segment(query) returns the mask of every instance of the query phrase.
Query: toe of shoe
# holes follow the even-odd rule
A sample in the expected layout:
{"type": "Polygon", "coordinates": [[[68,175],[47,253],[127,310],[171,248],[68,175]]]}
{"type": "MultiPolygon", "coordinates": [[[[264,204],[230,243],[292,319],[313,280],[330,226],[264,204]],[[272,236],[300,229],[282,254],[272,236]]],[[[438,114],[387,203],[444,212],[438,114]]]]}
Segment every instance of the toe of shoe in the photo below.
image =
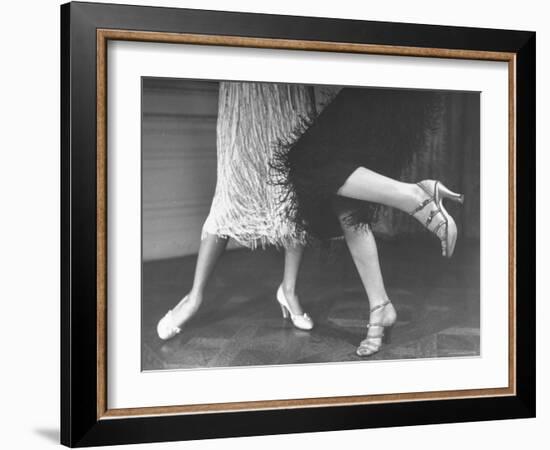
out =
{"type": "Polygon", "coordinates": [[[167,338],[167,334],[165,329],[162,323],[159,322],[158,326],[157,324],[157,329],[156,329],[158,337],[161,339],[165,339],[167,338]]]}
{"type": "Polygon", "coordinates": [[[304,318],[299,318],[298,320],[297,318],[296,325],[300,328],[306,330],[311,330],[313,327],[313,321],[310,320],[312,319],[304,318]]]}
{"type": "Polygon", "coordinates": [[[159,337],[160,338],[164,340],[165,340],[171,337],[172,332],[171,334],[169,327],[167,325],[166,321],[166,317],[164,317],[158,322],[157,327],[157,333],[159,337]]]}

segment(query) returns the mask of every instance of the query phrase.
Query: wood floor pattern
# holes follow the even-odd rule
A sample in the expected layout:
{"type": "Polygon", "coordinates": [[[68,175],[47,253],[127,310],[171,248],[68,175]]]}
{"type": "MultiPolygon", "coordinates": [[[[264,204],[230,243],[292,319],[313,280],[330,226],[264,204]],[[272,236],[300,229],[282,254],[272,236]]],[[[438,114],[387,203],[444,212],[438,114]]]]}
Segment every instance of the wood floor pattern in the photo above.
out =
{"type": "Polygon", "coordinates": [[[368,321],[368,302],[357,273],[346,248],[338,244],[330,252],[308,249],[300,273],[298,290],[303,307],[316,323],[312,331],[297,330],[288,320],[283,320],[275,295],[282,271],[283,253],[274,249],[250,251],[238,250],[226,252],[218,264],[206,294],[206,298],[198,314],[185,324],[181,333],[169,341],[161,341],[156,334],[156,323],[190,288],[196,256],[149,262],[145,263],[143,269],[142,326],[142,370],[150,370],[293,364],[420,358],[476,356],[480,351],[479,242],[463,242],[451,260],[443,259],[432,241],[412,244],[379,241],[379,253],[388,293],[397,310],[398,318],[392,334],[392,341],[370,358],[357,357],[354,351],[367,332],[365,326],[368,321]]]}

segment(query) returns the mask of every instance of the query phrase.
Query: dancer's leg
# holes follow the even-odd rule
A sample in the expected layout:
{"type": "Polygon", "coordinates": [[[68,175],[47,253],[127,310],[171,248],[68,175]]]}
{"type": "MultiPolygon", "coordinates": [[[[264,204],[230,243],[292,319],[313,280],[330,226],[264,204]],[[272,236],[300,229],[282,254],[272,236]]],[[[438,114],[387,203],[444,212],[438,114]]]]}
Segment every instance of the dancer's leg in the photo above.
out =
{"type": "Polygon", "coordinates": [[[464,199],[462,195],[451,191],[438,181],[434,180],[422,180],[422,187],[416,183],[404,183],[380,174],[364,167],[359,167],[350,175],[336,193],[341,196],[383,204],[409,213],[425,227],[440,239],[443,256],[452,257],[457,237],[457,227],[455,222],[442,205],[442,199],[446,198],[462,203],[464,199]]]}
{"type": "Polygon", "coordinates": [[[180,325],[194,314],[202,303],[204,290],[214,268],[225,248],[229,239],[210,234],[207,234],[201,241],[191,290],[174,308],[172,313],[175,322],[180,325]]]}
{"type": "MultiPolygon", "coordinates": [[[[375,239],[373,234],[370,230],[366,231],[362,229],[358,230],[345,224],[343,218],[343,214],[339,216],[345,239],[364,287],[367,293],[370,309],[383,304],[389,300],[384,284],[379,262],[378,253],[375,239]]],[[[381,327],[374,327],[369,329],[367,335],[367,339],[363,340],[357,350],[357,353],[362,356],[368,356],[378,351],[381,345],[381,337],[372,337],[380,334],[381,327]],[[374,334],[371,334],[371,330],[374,330],[374,334]]],[[[396,312],[392,302],[382,307],[376,309],[369,314],[369,322],[377,324],[390,324],[395,322],[396,318],[396,312]]]]}
{"type": "Polygon", "coordinates": [[[304,247],[299,245],[285,248],[285,253],[284,272],[282,286],[285,296],[288,301],[293,313],[298,315],[302,315],[303,311],[299,302],[298,297],[296,294],[296,288],[297,278],[302,258],[304,247]]]}
{"type": "MultiPolygon", "coordinates": [[[[358,272],[368,297],[369,305],[369,309],[377,306],[389,300],[385,287],[381,271],[376,242],[373,233],[369,230],[357,230],[346,225],[341,221],[345,239],[358,272]]],[[[395,314],[395,310],[392,308],[377,309],[373,314],[395,314]]]]}
{"type": "Polygon", "coordinates": [[[382,204],[408,212],[412,210],[427,197],[426,193],[415,183],[405,183],[388,177],[363,167],[359,167],[351,174],[337,192],[338,195],[382,204]]]}

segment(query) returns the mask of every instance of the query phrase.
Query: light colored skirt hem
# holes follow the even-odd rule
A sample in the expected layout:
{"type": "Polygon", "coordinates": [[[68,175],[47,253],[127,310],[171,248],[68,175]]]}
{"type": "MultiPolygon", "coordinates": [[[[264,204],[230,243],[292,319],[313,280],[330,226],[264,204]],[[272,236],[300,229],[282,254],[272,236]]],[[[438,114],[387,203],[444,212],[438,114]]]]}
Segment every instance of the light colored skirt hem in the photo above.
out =
{"type": "Polygon", "coordinates": [[[217,226],[213,224],[207,219],[202,227],[201,240],[205,239],[208,235],[212,235],[226,239],[230,238],[242,246],[253,250],[259,248],[264,249],[269,246],[274,246],[278,248],[289,248],[307,245],[307,238],[305,233],[289,233],[288,230],[282,230],[278,232],[272,229],[268,230],[264,233],[256,231],[254,232],[247,232],[240,228],[236,229],[230,226],[217,226]]]}

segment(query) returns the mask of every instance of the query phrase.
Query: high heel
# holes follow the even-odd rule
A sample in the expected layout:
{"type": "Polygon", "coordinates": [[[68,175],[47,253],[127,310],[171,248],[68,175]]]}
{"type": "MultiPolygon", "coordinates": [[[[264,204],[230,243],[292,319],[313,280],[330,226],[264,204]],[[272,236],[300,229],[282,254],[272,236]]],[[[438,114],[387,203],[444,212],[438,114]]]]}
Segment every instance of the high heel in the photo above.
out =
{"type": "MultiPolygon", "coordinates": [[[[359,356],[370,356],[380,350],[382,344],[386,344],[391,342],[391,332],[397,318],[394,315],[393,319],[387,320],[383,320],[377,323],[368,322],[367,327],[368,330],[366,338],[362,340],[356,350],[356,354],[359,356]],[[381,328],[380,332],[376,334],[372,334],[371,331],[374,327],[381,328]],[[373,341],[378,339],[380,341],[373,341]]],[[[370,313],[387,306],[391,304],[391,301],[387,300],[387,301],[370,309],[370,313]]]]}
{"type": "Polygon", "coordinates": [[[313,327],[313,322],[311,318],[305,312],[301,315],[293,314],[291,310],[281,285],[277,291],[276,298],[281,308],[283,318],[287,319],[290,318],[292,322],[295,327],[304,330],[311,330],[313,327]]]}
{"type": "Polygon", "coordinates": [[[438,188],[440,195],[441,198],[447,198],[453,201],[463,204],[464,200],[464,195],[462,194],[456,193],[447,188],[443,183],[439,182],[437,182],[438,184],[438,188]]]}
{"type": "Polygon", "coordinates": [[[465,195],[453,192],[449,189],[438,180],[422,180],[416,184],[429,196],[413,210],[408,213],[424,224],[422,225],[437,236],[441,240],[442,256],[449,258],[453,255],[457,237],[457,228],[454,220],[444,207],[442,199],[446,199],[463,204],[465,195]],[[425,207],[433,202],[435,208],[431,210],[427,216],[425,214],[425,207]]]}
{"type": "Polygon", "coordinates": [[[280,306],[282,311],[283,318],[285,319],[289,318],[289,312],[285,306],[281,304],[280,306]]]}

